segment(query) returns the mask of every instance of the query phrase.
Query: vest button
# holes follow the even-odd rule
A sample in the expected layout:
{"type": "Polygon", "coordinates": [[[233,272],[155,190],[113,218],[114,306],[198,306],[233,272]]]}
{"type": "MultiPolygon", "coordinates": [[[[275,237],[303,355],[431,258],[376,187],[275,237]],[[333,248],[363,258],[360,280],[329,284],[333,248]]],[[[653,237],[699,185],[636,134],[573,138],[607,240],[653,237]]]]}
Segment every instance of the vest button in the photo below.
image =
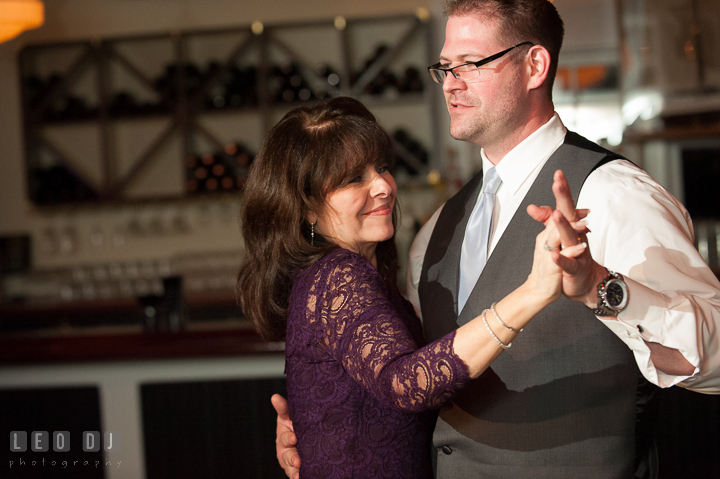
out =
{"type": "Polygon", "coordinates": [[[444,447],[443,445],[441,449],[444,454],[449,455],[453,452],[451,447],[450,447],[446,445],[444,447]]]}

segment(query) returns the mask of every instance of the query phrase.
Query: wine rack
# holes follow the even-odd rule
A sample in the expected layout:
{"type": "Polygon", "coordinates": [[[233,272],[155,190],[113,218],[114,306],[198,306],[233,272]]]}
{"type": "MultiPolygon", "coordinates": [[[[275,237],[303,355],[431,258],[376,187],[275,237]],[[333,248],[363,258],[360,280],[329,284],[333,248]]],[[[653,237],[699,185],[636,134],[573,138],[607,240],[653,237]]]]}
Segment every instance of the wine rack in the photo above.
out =
{"type": "Polygon", "coordinates": [[[242,188],[247,172],[266,132],[292,107],[341,95],[352,96],[364,101],[395,139],[399,169],[403,178],[421,177],[429,171],[431,153],[427,145],[436,137],[427,96],[428,82],[423,68],[429,61],[429,29],[427,12],[422,11],[415,15],[351,19],[337,18],[325,21],[272,25],[255,24],[233,28],[168,33],[27,46],[19,54],[28,191],[31,201],[38,205],[158,199],[236,191],[242,188]]]}

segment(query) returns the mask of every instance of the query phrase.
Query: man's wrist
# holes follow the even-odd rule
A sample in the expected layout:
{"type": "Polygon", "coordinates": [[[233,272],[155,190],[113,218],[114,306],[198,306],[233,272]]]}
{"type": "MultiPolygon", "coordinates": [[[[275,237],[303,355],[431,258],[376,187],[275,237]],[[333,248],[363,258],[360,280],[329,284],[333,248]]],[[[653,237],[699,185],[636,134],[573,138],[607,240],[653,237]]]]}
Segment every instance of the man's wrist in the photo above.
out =
{"type": "Polygon", "coordinates": [[[604,281],[609,276],[609,271],[604,266],[594,263],[594,268],[591,282],[589,286],[589,289],[580,300],[582,302],[590,309],[596,309],[599,305],[598,301],[597,285],[604,281]]]}

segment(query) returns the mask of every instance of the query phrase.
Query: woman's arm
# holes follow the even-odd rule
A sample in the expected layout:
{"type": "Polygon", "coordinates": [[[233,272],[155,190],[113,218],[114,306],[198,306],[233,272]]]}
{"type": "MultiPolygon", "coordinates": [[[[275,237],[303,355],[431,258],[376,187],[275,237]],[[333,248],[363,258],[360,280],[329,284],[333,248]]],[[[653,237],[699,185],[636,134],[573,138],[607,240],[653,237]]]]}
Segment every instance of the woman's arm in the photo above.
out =
{"type": "MultiPolygon", "coordinates": [[[[561,286],[562,272],[552,259],[551,252],[544,248],[545,244],[552,248],[557,248],[560,242],[557,230],[552,222],[548,222],[544,231],[537,236],[532,270],[525,283],[499,301],[491,311],[487,311],[458,329],[453,346],[455,352],[468,367],[470,377],[475,378],[484,372],[487,368],[505,349],[502,345],[509,345],[532,318],[548,305],[558,299],[562,293],[561,286]]],[[[563,248],[561,254],[567,257],[577,257],[588,247],[584,242],[574,246],[563,248]]],[[[584,228],[584,224],[576,222],[576,227],[580,229],[584,228]]]]}
{"type": "MultiPolygon", "coordinates": [[[[322,278],[316,290],[320,292],[320,297],[311,299],[314,304],[322,305],[319,314],[324,325],[329,351],[342,364],[348,374],[379,399],[407,411],[419,411],[442,406],[471,379],[480,375],[538,312],[561,296],[562,272],[543,245],[557,247],[561,241],[553,222],[548,222],[547,227],[537,238],[533,268],[526,282],[516,290],[498,302],[494,311],[479,316],[457,330],[422,348],[418,348],[401,317],[388,298],[381,278],[369,264],[335,264],[333,270],[322,278]]],[[[587,247],[583,244],[563,249],[563,255],[578,255],[587,247]]]]}

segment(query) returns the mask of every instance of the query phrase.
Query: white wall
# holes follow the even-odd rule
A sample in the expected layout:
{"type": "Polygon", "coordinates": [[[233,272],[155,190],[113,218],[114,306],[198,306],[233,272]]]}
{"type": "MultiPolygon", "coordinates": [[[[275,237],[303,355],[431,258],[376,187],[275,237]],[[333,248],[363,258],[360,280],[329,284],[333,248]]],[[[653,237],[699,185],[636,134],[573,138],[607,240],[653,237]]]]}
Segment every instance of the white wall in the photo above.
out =
{"type": "MultiPolygon", "coordinates": [[[[27,232],[37,228],[43,215],[34,210],[26,199],[22,138],[22,119],[19,100],[19,82],[17,68],[17,54],[23,45],[31,43],[118,36],[135,34],[227,26],[246,25],[255,20],[271,23],[289,22],[332,18],[337,15],[360,17],[413,12],[419,7],[428,8],[438,20],[435,43],[438,53],[442,43],[444,21],[440,17],[442,0],[395,0],[391,2],[376,0],[357,1],[349,0],[316,0],[310,1],[280,0],[52,0],[45,1],[46,21],[43,27],[23,34],[18,38],[0,45],[0,167],[0,235],[27,232]]],[[[616,50],[618,42],[615,18],[614,0],[555,0],[555,4],[566,22],[566,38],[562,58],[616,50]]],[[[449,147],[457,148],[461,145],[449,143],[449,147]]],[[[440,152],[447,155],[447,147],[440,152]]]]}
{"type": "Polygon", "coordinates": [[[24,44],[32,43],[118,36],[226,26],[248,25],[255,20],[271,23],[289,22],[332,18],[338,15],[349,17],[361,17],[414,12],[419,6],[428,8],[429,0],[395,0],[391,2],[376,0],[357,1],[345,0],[315,0],[311,2],[294,0],[93,0],[45,0],[47,22],[39,29],[26,32],[16,39],[0,45],[0,203],[0,235],[28,232],[38,228],[45,219],[26,199],[19,84],[16,56],[24,44]]]}
{"type": "MultiPolygon", "coordinates": [[[[74,265],[158,259],[214,251],[234,251],[241,245],[237,223],[237,205],[234,199],[188,202],[178,205],[172,203],[94,208],[37,208],[27,200],[17,55],[25,44],[114,37],[249,25],[256,20],[271,24],[333,19],[337,15],[354,18],[413,13],[420,7],[429,8],[430,0],[400,0],[392,2],[373,0],[363,2],[318,0],[311,2],[284,0],[263,1],[259,0],[236,1],[218,0],[46,0],[46,21],[44,27],[23,33],[20,37],[0,45],[0,163],[0,235],[29,234],[33,240],[33,262],[36,268],[49,269],[74,265]],[[177,213],[187,218],[192,232],[188,234],[145,235],[139,238],[124,237],[121,248],[113,246],[114,231],[130,217],[159,218],[166,222],[177,213]],[[54,247],[46,245],[67,230],[75,237],[73,251],[50,252],[54,247]],[[90,237],[99,232],[105,239],[100,247],[90,247],[90,237]]],[[[430,214],[424,212],[409,212],[418,218],[430,214]]],[[[368,45],[374,45],[377,39],[368,39],[368,45]]],[[[428,114],[414,115],[425,120],[428,114]]],[[[408,201],[413,206],[424,202],[408,201]]],[[[430,213],[436,204],[428,206],[430,213]]]]}

